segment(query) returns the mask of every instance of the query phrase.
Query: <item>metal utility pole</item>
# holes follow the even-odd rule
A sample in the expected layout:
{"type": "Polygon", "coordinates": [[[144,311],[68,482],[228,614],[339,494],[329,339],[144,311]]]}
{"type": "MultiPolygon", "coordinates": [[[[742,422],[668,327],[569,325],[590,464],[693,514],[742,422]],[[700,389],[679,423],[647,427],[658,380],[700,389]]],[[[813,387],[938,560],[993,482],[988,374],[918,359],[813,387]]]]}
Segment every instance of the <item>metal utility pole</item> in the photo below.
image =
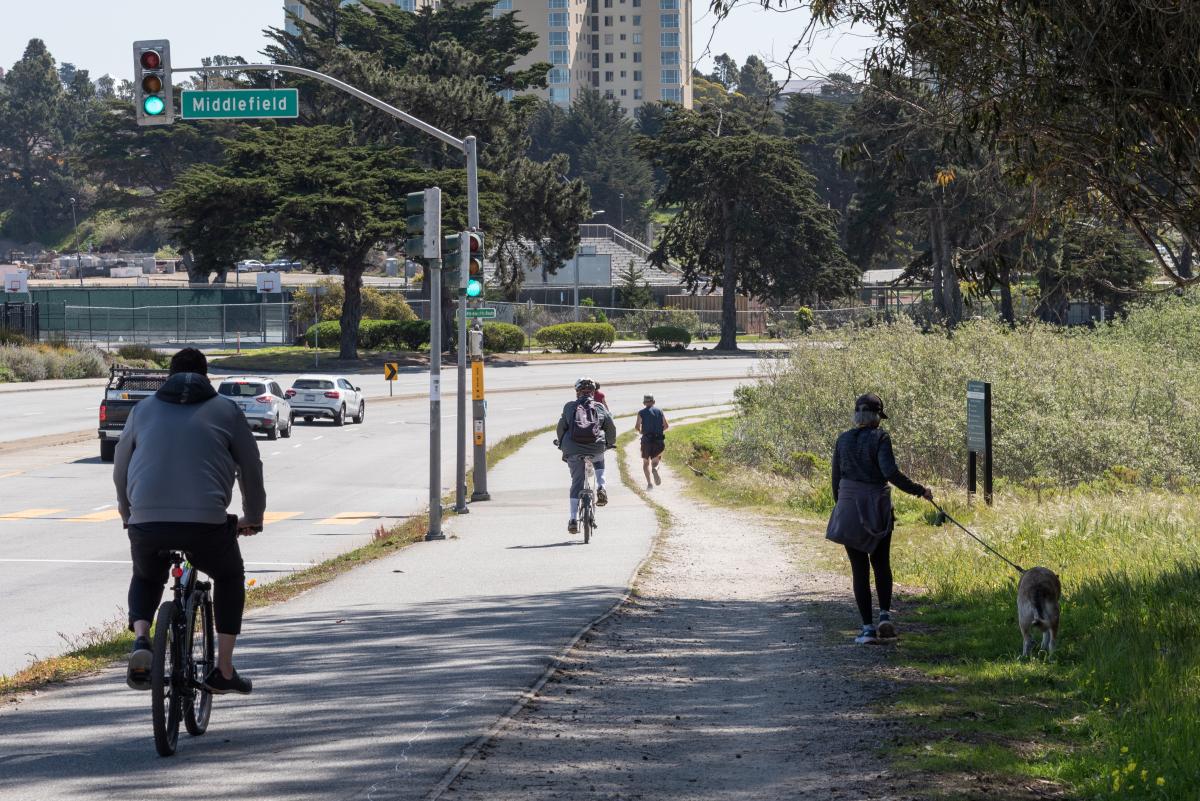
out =
{"type": "Polygon", "coordinates": [[[428,259],[431,298],[430,381],[429,397],[430,401],[430,442],[429,525],[425,540],[443,540],[445,536],[441,529],[442,510],[441,505],[441,383],[441,342],[442,320],[441,297],[441,258],[428,259]]]}
{"type": "Polygon", "coordinates": [[[466,289],[469,277],[471,253],[469,232],[462,232],[459,237],[460,261],[460,270],[458,314],[458,356],[456,411],[456,491],[455,512],[461,514],[469,513],[466,498],[466,389],[467,333],[466,316],[467,302],[466,289]]]}
{"type": "Polygon", "coordinates": [[[471,365],[472,377],[472,412],[473,422],[474,464],[473,468],[474,484],[471,502],[491,500],[487,487],[486,436],[486,403],[484,387],[484,370],[481,323],[477,319],[475,328],[470,332],[471,365]]]}

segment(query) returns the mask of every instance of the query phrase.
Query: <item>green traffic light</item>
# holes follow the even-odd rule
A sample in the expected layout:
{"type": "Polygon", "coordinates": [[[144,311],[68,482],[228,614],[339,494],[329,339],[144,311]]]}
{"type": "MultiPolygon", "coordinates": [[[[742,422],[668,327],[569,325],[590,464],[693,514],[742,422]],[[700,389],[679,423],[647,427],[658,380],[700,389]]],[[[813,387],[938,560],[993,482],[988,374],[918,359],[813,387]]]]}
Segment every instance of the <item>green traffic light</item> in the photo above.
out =
{"type": "Polygon", "coordinates": [[[466,296],[472,298],[477,297],[482,294],[483,286],[481,282],[472,278],[468,283],[466,289],[466,296]]]}
{"type": "Polygon", "coordinates": [[[149,96],[145,98],[143,105],[144,111],[147,115],[156,116],[161,115],[165,109],[165,104],[163,98],[156,96],[149,96]]]}

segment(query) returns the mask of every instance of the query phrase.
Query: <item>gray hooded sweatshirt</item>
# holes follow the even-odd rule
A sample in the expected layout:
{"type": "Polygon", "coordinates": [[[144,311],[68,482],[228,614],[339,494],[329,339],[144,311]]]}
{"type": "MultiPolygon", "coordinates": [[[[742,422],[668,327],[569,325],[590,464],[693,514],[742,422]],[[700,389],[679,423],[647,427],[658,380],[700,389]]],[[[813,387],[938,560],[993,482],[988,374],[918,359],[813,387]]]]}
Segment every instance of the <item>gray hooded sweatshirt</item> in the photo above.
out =
{"type": "Polygon", "coordinates": [[[120,515],[125,525],[164,522],[224,524],[235,480],[239,481],[243,502],[243,516],[250,525],[261,525],[266,501],[259,450],[242,413],[232,401],[217,394],[205,375],[176,372],[153,397],[142,400],[131,411],[115,452],[114,477],[120,515]]]}

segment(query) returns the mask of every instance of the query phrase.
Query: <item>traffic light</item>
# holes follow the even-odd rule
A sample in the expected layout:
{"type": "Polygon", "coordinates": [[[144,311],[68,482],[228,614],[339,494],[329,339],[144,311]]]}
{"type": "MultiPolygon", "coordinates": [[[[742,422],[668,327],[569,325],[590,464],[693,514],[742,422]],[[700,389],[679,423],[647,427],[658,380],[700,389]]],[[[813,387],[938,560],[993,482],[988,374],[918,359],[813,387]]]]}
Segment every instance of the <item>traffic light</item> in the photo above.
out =
{"type": "Polygon", "coordinates": [[[173,107],[169,40],[140,40],[133,43],[134,69],[134,89],[136,121],[139,126],[168,125],[172,123],[175,115],[173,107]]]}
{"type": "Polygon", "coordinates": [[[435,259],[440,258],[441,227],[440,188],[432,187],[422,191],[407,194],[405,207],[407,235],[405,250],[407,258],[412,259],[420,258],[435,259]]]}
{"type": "Polygon", "coordinates": [[[466,235],[469,240],[469,249],[465,257],[468,279],[465,286],[467,296],[472,298],[480,296],[483,290],[483,258],[484,254],[482,233],[472,232],[466,235]]]}

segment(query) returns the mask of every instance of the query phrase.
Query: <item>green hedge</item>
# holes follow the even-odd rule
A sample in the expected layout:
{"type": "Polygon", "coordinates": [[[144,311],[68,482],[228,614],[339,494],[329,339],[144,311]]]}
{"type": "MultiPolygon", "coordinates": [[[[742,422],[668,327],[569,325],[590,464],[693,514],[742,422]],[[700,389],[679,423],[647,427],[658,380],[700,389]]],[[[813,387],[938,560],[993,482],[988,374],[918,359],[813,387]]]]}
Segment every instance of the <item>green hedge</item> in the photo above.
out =
{"type": "Polygon", "coordinates": [[[647,331],[647,337],[659,351],[666,351],[685,350],[691,342],[691,334],[683,327],[667,325],[650,327],[647,331]]]}
{"type": "Polygon", "coordinates": [[[485,351],[496,353],[517,352],[524,348],[526,343],[526,337],[524,331],[518,326],[509,323],[493,322],[483,324],[483,346],[485,351]]]}
{"type": "MultiPolygon", "coordinates": [[[[414,320],[397,321],[387,320],[361,320],[356,345],[369,350],[383,350],[388,349],[416,351],[429,343],[429,325],[428,321],[414,320]]],[[[336,347],[341,337],[340,321],[326,321],[307,329],[304,339],[307,345],[314,346],[319,343],[322,347],[336,347]]]]}
{"type": "Polygon", "coordinates": [[[611,345],[616,336],[615,328],[609,323],[567,323],[543,327],[535,333],[535,339],[541,344],[558,349],[563,352],[580,353],[596,353],[611,345]]]}

